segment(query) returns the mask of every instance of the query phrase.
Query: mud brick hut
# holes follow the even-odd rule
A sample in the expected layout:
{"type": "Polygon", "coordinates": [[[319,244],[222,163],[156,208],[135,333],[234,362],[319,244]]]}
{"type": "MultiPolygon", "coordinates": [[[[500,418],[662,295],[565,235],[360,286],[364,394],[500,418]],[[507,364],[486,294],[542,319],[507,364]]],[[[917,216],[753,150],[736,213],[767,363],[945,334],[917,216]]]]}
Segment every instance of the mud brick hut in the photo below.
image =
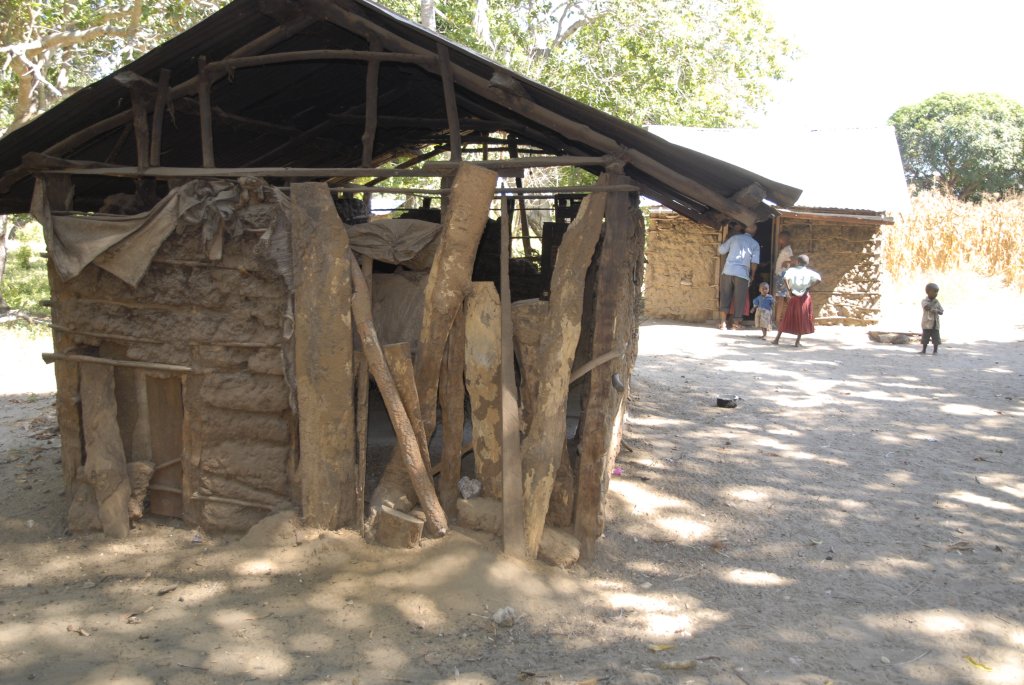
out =
{"type": "Polygon", "coordinates": [[[71,526],[124,536],[133,517],[174,516],[207,529],[243,529],[280,507],[297,507],[309,526],[358,528],[388,544],[414,544],[420,533],[443,535],[453,519],[498,530],[511,553],[535,557],[543,539],[559,538],[589,555],[602,529],[606,481],[615,454],[635,355],[644,240],[640,193],[702,227],[756,220],[764,200],[788,207],[800,191],[666,141],[549,90],[364,0],[238,1],[0,140],[0,212],[33,212],[45,227],[51,278],[53,343],[63,464],[71,526]],[[432,186],[387,191],[432,197],[440,205],[366,222],[381,183],[397,177],[432,186]],[[521,187],[524,172],[557,166],[584,169],[597,180],[584,187],[521,187]],[[525,220],[540,202],[555,216],[534,240],[525,220]],[[482,498],[460,499],[457,483],[464,475],[480,482],[482,498]]]}
{"type": "MultiPolygon", "coordinates": [[[[880,229],[910,205],[895,133],[891,127],[821,130],[715,129],[657,126],[648,130],[671,142],[796,185],[803,190],[797,206],[762,210],[757,237],[762,246],[762,264],[750,298],[756,297],[756,283],[768,281],[777,253],[777,233],[790,232],[794,253],[810,255],[812,268],[821,273],[824,281],[815,289],[814,300],[817,323],[860,325],[876,323],[879,313],[880,283],[880,229]]],[[[717,320],[718,290],[721,261],[716,249],[726,233],[719,229],[658,208],[651,212],[648,233],[646,281],[644,291],[645,314],[652,317],[697,322],[717,320]]]]}

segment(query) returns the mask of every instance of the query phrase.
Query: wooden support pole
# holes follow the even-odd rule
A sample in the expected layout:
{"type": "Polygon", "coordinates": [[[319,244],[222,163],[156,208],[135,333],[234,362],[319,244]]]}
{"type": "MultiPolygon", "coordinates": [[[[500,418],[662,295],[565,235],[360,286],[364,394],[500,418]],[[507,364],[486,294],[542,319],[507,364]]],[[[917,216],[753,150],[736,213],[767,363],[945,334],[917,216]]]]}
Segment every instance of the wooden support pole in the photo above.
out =
{"type": "Polygon", "coordinates": [[[451,152],[451,161],[460,163],[462,158],[461,149],[461,128],[449,53],[447,46],[439,43],[437,49],[439,71],[441,76],[449,136],[449,148],[451,152]]]}
{"type": "MultiPolygon", "coordinates": [[[[372,59],[367,62],[367,71],[365,89],[365,102],[364,129],[362,137],[362,166],[367,167],[372,165],[374,144],[378,120],[378,100],[380,65],[380,61],[372,59]]],[[[371,42],[371,49],[375,46],[371,42]]]]}
{"type": "Polygon", "coordinates": [[[438,488],[441,505],[448,516],[455,516],[458,494],[457,483],[461,475],[461,461],[464,453],[463,440],[465,425],[465,381],[464,376],[466,331],[464,307],[457,316],[450,331],[441,373],[440,399],[442,430],[442,454],[439,472],[439,483],[438,488]]]}
{"type": "Polygon", "coordinates": [[[93,364],[128,368],[145,369],[170,373],[193,373],[194,369],[188,366],[165,364],[160,363],[113,359],[86,355],[55,353],[42,353],[43,362],[50,363],[57,361],[69,361],[88,364],[93,364]]]}
{"type": "Polygon", "coordinates": [[[133,86],[130,91],[133,118],[132,122],[136,146],[136,163],[139,170],[144,170],[150,165],[149,158],[150,138],[149,133],[148,110],[147,104],[148,96],[142,89],[133,86]]]}
{"type": "Polygon", "coordinates": [[[295,367],[298,407],[300,457],[298,462],[303,519],[310,526],[333,529],[354,523],[352,499],[356,490],[353,349],[352,316],[350,305],[353,276],[350,267],[347,233],[334,205],[330,192],[325,184],[301,183],[292,186],[292,259],[294,278],[294,323],[295,367]]]}
{"type": "Polygon", "coordinates": [[[373,324],[371,301],[355,256],[349,252],[349,260],[352,265],[353,280],[352,313],[368,365],[377,385],[392,421],[398,444],[398,455],[403,463],[415,493],[425,514],[428,531],[437,536],[443,536],[447,531],[447,519],[434,491],[432,481],[420,455],[416,436],[409,416],[401,400],[395,381],[387,364],[373,324]]]}
{"type": "MultiPolygon", "coordinates": [[[[357,457],[357,469],[355,505],[355,519],[356,529],[362,533],[365,515],[365,488],[369,403],[369,369],[365,353],[361,352],[357,357],[357,370],[356,420],[358,448],[357,457]]],[[[372,278],[373,258],[365,255],[359,258],[361,272],[367,291],[368,296],[372,298],[372,278]]]]}
{"type": "Polygon", "coordinates": [[[521,558],[526,557],[525,523],[523,497],[522,462],[520,448],[519,408],[515,382],[510,276],[509,269],[511,246],[511,229],[508,204],[503,201],[501,219],[500,297],[501,365],[501,436],[502,514],[503,548],[506,554],[521,558]]]}
{"type": "MultiPolygon", "coordinates": [[[[532,558],[537,554],[558,469],[565,446],[568,387],[573,361],[581,330],[585,276],[601,231],[607,197],[606,193],[596,193],[584,198],[576,218],[569,226],[557,255],[551,285],[549,312],[544,330],[538,367],[538,396],[529,431],[522,444],[523,458],[526,543],[527,555],[532,558]]],[[[603,174],[598,184],[608,184],[603,174]]]]}
{"type": "Polygon", "coordinates": [[[160,166],[162,139],[162,132],[169,92],[170,69],[163,68],[160,72],[159,80],[153,110],[148,165],[160,166]]]}
{"type": "Polygon", "coordinates": [[[215,162],[213,142],[213,128],[211,102],[211,84],[209,74],[206,68],[206,57],[201,55],[198,59],[198,95],[200,115],[200,123],[202,162],[204,168],[212,168],[216,166],[215,162]]]}
{"type": "Polygon", "coordinates": [[[610,195],[607,205],[605,230],[598,258],[595,288],[593,351],[612,350],[580,368],[593,367],[580,424],[579,464],[575,511],[575,535],[580,541],[582,559],[593,558],[596,542],[604,529],[604,503],[610,469],[618,450],[622,422],[628,396],[628,381],[636,351],[637,312],[641,277],[637,273],[643,258],[643,220],[628,194],[619,193],[610,195]],[[621,391],[613,386],[613,377],[617,373],[627,388],[621,391]],[[594,364],[609,355],[614,357],[602,365],[594,364]]]}
{"type": "MultiPolygon", "coordinates": [[[[534,252],[530,236],[529,223],[526,206],[526,200],[521,192],[518,199],[520,224],[524,254],[527,257],[533,257],[534,252]]],[[[514,159],[519,157],[518,143],[516,136],[509,136],[509,151],[510,157],[514,159]]],[[[515,180],[515,187],[521,191],[523,190],[523,181],[518,176],[515,180]]]]}

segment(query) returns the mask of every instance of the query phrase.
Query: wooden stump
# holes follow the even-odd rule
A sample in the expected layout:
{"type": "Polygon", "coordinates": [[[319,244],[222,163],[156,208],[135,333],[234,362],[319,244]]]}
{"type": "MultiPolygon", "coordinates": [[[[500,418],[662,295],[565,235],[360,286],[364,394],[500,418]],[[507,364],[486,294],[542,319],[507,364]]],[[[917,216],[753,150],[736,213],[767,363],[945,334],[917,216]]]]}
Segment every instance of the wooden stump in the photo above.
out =
{"type": "Polygon", "coordinates": [[[352,292],[347,233],[334,205],[329,188],[323,183],[298,183],[291,186],[292,214],[292,252],[295,289],[295,365],[298,403],[300,452],[298,468],[301,485],[303,519],[307,525],[331,529],[353,523],[355,517],[352,501],[356,490],[353,343],[350,303],[352,292]]]}
{"type": "Polygon", "coordinates": [[[375,539],[378,544],[389,547],[398,548],[413,548],[418,546],[421,539],[424,521],[416,517],[394,509],[385,505],[377,518],[377,524],[375,539]]]}

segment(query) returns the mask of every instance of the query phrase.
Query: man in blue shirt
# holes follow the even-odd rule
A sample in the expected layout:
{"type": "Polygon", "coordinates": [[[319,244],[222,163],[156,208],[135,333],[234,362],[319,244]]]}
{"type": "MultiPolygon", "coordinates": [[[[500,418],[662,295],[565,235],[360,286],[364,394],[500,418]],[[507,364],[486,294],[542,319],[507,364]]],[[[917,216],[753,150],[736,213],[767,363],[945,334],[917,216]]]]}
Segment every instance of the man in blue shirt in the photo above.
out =
{"type": "Polygon", "coordinates": [[[728,312],[731,302],[735,326],[739,327],[744,312],[749,284],[760,261],[760,245],[754,237],[757,229],[756,224],[746,226],[746,231],[732,235],[717,248],[720,255],[727,255],[720,284],[720,295],[721,329],[726,329],[728,312]]]}

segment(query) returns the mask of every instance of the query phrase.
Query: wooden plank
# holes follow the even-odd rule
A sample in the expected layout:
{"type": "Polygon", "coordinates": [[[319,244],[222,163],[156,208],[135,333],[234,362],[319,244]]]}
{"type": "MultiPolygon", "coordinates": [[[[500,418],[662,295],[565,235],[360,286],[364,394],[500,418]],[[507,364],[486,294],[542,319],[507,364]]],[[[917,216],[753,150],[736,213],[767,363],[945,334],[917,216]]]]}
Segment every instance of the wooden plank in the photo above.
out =
{"type": "Polygon", "coordinates": [[[100,365],[129,368],[144,369],[173,373],[193,373],[193,368],[187,366],[114,359],[76,354],[42,353],[43,362],[50,363],[57,361],[69,361],[93,365],[100,365]]]}
{"type": "Polygon", "coordinates": [[[352,317],[349,304],[352,290],[347,234],[326,184],[300,183],[292,186],[292,249],[295,315],[294,334],[300,453],[298,462],[303,518],[308,525],[331,529],[353,524],[353,499],[356,490],[355,421],[352,398],[354,390],[352,317]]]}
{"type": "Polygon", "coordinates": [[[465,428],[465,381],[464,377],[466,330],[464,307],[457,316],[450,331],[441,373],[440,399],[442,430],[442,453],[439,474],[438,492],[441,504],[446,514],[451,517],[455,515],[458,496],[457,483],[461,475],[461,464],[463,453],[463,440],[465,428]]]}
{"type": "Polygon", "coordinates": [[[166,105],[168,101],[169,91],[170,69],[163,68],[160,73],[152,117],[152,121],[149,154],[147,165],[159,166],[161,157],[162,134],[166,105]]]}
{"type": "Polygon", "coordinates": [[[604,505],[610,469],[618,449],[622,421],[628,396],[628,379],[636,353],[635,343],[639,289],[636,272],[643,257],[643,222],[627,194],[616,194],[609,197],[606,213],[606,226],[598,260],[595,288],[593,351],[600,354],[594,362],[610,356],[614,357],[601,365],[593,366],[581,420],[574,531],[581,544],[581,558],[593,559],[597,540],[604,530],[604,505]],[[613,385],[614,374],[618,375],[627,388],[619,392],[613,385]]]}
{"type": "Polygon", "coordinates": [[[352,266],[353,280],[352,313],[368,365],[377,385],[392,422],[398,444],[398,458],[391,461],[402,461],[408,478],[426,516],[427,529],[432,535],[443,536],[447,531],[447,519],[434,491],[430,476],[424,465],[412,424],[416,417],[410,417],[403,404],[394,379],[386,362],[372,321],[372,306],[365,282],[354,255],[349,251],[349,261],[352,266]]]}
{"type": "Polygon", "coordinates": [[[465,301],[466,319],[465,374],[466,388],[470,401],[472,425],[472,438],[477,479],[481,481],[484,497],[499,498],[502,494],[502,380],[501,301],[492,282],[474,282],[465,301]]]}
{"type": "Polygon", "coordinates": [[[515,383],[515,372],[509,265],[511,250],[511,229],[508,204],[503,201],[501,219],[500,292],[501,372],[501,451],[503,548],[506,554],[520,558],[526,557],[525,523],[518,398],[515,383]]]}
{"type": "Polygon", "coordinates": [[[451,154],[451,161],[456,163],[461,162],[462,158],[461,126],[460,122],[448,47],[440,43],[437,45],[438,66],[442,82],[443,94],[447,119],[447,125],[449,132],[449,147],[451,154]]]}
{"type": "Polygon", "coordinates": [[[154,464],[162,467],[154,471],[151,481],[150,510],[153,514],[180,518],[184,512],[184,503],[181,491],[183,483],[183,469],[182,464],[183,444],[184,407],[181,378],[162,378],[149,376],[145,382],[151,454],[154,464]],[[179,492],[164,490],[159,488],[176,488],[179,492]]]}
{"type": "MultiPolygon", "coordinates": [[[[536,557],[558,469],[566,441],[566,413],[569,379],[581,328],[584,282],[602,226],[606,199],[606,193],[596,193],[584,198],[576,218],[569,226],[557,255],[551,285],[549,311],[543,335],[538,366],[539,387],[530,429],[522,444],[523,460],[526,543],[527,555],[532,558],[536,557]]],[[[607,181],[603,174],[599,184],[607,181]]]]}
{"type": "Polygon", "coordinates": [[[126,537],[129,531],[129,501],[131,493],[126,460],[117,419],[117,408],[113,369],[107,366],[95,365],[83,365],[80,369],[81,378],[82,426],[87,456],[84,467],[85,480],[92,486],[98,506],[99,517],[103,531],[108,537],[121,538],[126,537]]]}
{"type": "Polygon", "coordinates": [[[202,160],[203,168],[212,168],[216,166],[215,161],[213,142],[213,126],[211,104],[211,87],[210,75],[206,68],[206,57],[201,55],[198,59],[198,95],[200,115],[200,125],[202,160]]]}

